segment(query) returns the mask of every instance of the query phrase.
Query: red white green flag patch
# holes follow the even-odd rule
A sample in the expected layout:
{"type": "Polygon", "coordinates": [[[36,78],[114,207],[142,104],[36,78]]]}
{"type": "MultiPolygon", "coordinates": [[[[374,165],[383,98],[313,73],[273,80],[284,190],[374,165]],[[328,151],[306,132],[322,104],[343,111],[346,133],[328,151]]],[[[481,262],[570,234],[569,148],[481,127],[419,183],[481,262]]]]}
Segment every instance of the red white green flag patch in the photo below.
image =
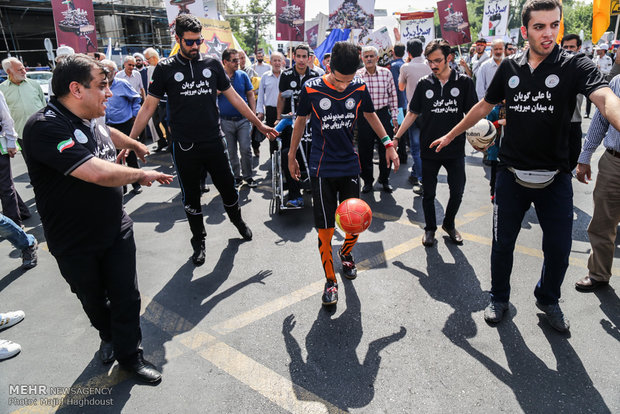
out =
{"type": "Polygon", "coordinates": [[[66,149],[70,148],[75,145],[75,143],[72,138],[70,138],[66,140],[59,143],[57,146],[58,151],[61,153],[66,149]]]}

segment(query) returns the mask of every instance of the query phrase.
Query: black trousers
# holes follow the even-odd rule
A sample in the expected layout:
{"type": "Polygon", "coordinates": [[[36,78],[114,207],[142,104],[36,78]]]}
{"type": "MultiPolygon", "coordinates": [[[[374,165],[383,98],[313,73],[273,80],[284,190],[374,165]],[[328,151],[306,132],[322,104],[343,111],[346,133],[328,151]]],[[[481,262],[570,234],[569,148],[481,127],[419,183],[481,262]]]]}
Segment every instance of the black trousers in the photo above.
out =
{"type": "MultiPolygon", "coordinates": [[[[289,200],[301,197],[301,183],[291,178],[291,177],[288,165],[288,155],[291,143],[292,133],[292,127],[286,127],[280,135],[282,143],[281,160],[282,168],[288,187],[288,198],[289,200]]],[[[303,170],[303,159],[299,150],[298,149],[296,156],[298,162],[301,170],[303,170]]],[[[303,143],[299,144],[303,146],[303,143]]]]}
{"type": "Polygon", "coordinates": [[[160,123],[165,130],[167,130],[167,123],[165,122],[166,108],[166,102],[160,102],[157,107],[152,117],[156,132],[160,141],[162,139],[165,144],[166,140],[160,127],[160,123]]]}
{"type": "Polygon", "coordinates": [[[136,273],[136,250],[132,227],[120,232],[113,245],[106,249],[95,253],[58,256],[56,258],[61,274],[70,286],[72,292],[76,294],[92,325],[97,329],[102,340],[112,341],[117,360],[122,363],[131,363],[139,351],[142,338],[140,324],[140,308],[141,302],[136,273]]]}
{"type": "Polygon", "coordinates": [[[238,201],[238,193],[235,187],[235,182],[228,156],[225,138],[221,138],[212,142],[196,143],[181,143],[177,141],[173,141],[172,156],[178,175],[179,184],[182,192],[182,200],[192,234],[192,245],[195,249],[206,236],[201,203],[201,181],[205,171],[210,175],[213,183],[220,194],[226,211],[230,219],[234,223],[241,221],[241,213],[238,201]]]}
{"type": "MultiPolygon", "coordinates": [[[[123,133],[129,135],[133,126],[134,121],[131,119],[123,123],[117,124],[108,123],[107,125],[117,129],[123,133]]],[[[126,159],[126,162],[129,167],[136,168],[140,168],[138,162],[137,156],[134,151],[130,151],[126,159]]],[[[139,188],[141,184],[135,183],[131,184],[135,188],[139,188]]]]}
{"type": "Polygon", "coordinates": [[[435,231],[437,228],[435,208],[435,203],[437,180],[439,171],[442,166],[446,169],[450,195],[446,209],[443,224],[448,229],[455,229],[455,218],[461,203],[466,181],[465,170],[465,157],[459,157],[452,159],[446,159],[440,160],[424,158],[422,164],[422,177],[424,185],[423,190],[423,208],[426,224],[425,231],[435,231]]]}
{"type": "MultiPolygon", "coordinates": [[[[265,122],[267,126],[273,127],[277,118],[277,108],[275,107],[269,106],[265,106],[265,122]]],[[[270,151],[270,155],[271,154],[276,150],[277,146],[276,140],[274,140],[269,142],[270,151]]]]}
{"type": "Polygon", "coordinates": [[[581,122],[571,122],[569,132],[569,157],[570,169],[571,171],[576,168],[581,150],[582,144],[582,137],[581,122]]]}
{"type": "MultiPolygon", "coordinates": [[[[390,168],[387,164],[385,147],[381,141],[381,137],[377,136],[363,115],[359,117],[357,124],[358,126],[358,149],[361,167],[361,176],[366,184],[372,184],[374,180],[373,173],[373,156],[375,145],[378,147],[379,161],[379,176],[378,181],[381,183],[387,183],[389,179],[390,168]]],[[[393,128],[391,124],[391,117],[388,107],[383,107],[376,112],[390,139],[393,135],[393,128]]]]}
{"type": "Polygon", "coordinates": [[[0,155],[0,201],[3,214],[13,220],[20,227],[23,219],[30,217],[30,213],[28,208],[22,200],[15,188],[13,182],[10,164],[10,156],[8,155],[0,155]]]}

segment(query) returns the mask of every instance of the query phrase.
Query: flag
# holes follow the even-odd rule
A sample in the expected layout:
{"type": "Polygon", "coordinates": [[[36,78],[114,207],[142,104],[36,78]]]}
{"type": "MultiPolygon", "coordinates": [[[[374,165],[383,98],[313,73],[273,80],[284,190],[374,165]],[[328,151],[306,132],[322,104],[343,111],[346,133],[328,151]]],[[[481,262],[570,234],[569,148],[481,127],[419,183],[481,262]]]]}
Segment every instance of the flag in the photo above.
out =
{"type": "Polygon", "coordinates": [[[339,41],[345,41],[349,38],[351,29],[333,29],[330,34],[315,50],[315,55],[319,62],[322,62],[323,58],[326,53],[330,53],[335,43],[339,41]]]}
{"type": "Polygon", "coordinates": [[[108,39],[108,43],[106,51],[106,59],[110,60],[112,55],[112,39],[110,36],[108,39]]]}
{"type": "MultiPolygon", "coordinates": [[[[564,13],[562,13],[558,34],[556,38],[556,43],[561,45],[561,42],[564,35],[564,13]]],[[[560,5],[562,5],[562,0],[560,0],[560,5]]],[[[583,39],[583,37],[580,38],[583,39]]]]}
{"type": "Polygon", "coordinates": [[[609,26],[610,22],[611,0],[593,0],[592,39],[593,44],[596,44],[600,39],[609,26]]]}

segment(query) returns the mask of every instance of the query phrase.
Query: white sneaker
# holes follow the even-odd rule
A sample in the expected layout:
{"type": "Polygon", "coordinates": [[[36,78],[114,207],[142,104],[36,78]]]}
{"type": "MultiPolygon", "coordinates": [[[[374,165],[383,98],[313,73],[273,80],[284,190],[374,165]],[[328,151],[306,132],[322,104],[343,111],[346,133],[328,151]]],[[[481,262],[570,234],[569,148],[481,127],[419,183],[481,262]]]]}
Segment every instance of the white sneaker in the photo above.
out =
{"type": "Polygon", "coordinates": [[[21,346],[18,344],[11,341],[7,340],[0,339],[0,360],[8,359],[18,354],[21,350],[21,346]]]}
{"type": "Polygon", "coordinates": [[[20,311],[15,311],[3,313],[0,313],[0,330],[8,328],[20,322],[24,319],[25,315],[24,311],[18,310],[20,311]]]}

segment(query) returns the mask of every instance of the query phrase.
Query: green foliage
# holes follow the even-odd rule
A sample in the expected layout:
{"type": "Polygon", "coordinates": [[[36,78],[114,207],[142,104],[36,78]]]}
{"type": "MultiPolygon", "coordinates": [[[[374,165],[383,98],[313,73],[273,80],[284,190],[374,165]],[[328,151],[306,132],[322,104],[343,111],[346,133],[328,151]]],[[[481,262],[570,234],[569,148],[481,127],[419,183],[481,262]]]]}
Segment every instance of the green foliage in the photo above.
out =
{"type": "Polygon", "coordinates": [[[264,16],[256,17],[227,17],[226,19],[230,24],[233,32],[235,36],[244,50],[251,53],[254,51],[255,45],[258,41],[257,48],[263,47],[266,51],[268,44],[265,39],[273,26],[274,18],[270,11],[272,0],[250,0],[246,6],[242,6],[238,0],[227,1],[227,14],[264,14],[264,16]]]}
{"type": "Polygon", "coordinates": [[[572,33],[579,34],[580,30],[583,30],[584,34],[584,40],[588,40],[591,39],[592,22],[592,4],[588,4],[576,1],[578,2],[567,2],[564,5],[564,34],[572,33]]]}

